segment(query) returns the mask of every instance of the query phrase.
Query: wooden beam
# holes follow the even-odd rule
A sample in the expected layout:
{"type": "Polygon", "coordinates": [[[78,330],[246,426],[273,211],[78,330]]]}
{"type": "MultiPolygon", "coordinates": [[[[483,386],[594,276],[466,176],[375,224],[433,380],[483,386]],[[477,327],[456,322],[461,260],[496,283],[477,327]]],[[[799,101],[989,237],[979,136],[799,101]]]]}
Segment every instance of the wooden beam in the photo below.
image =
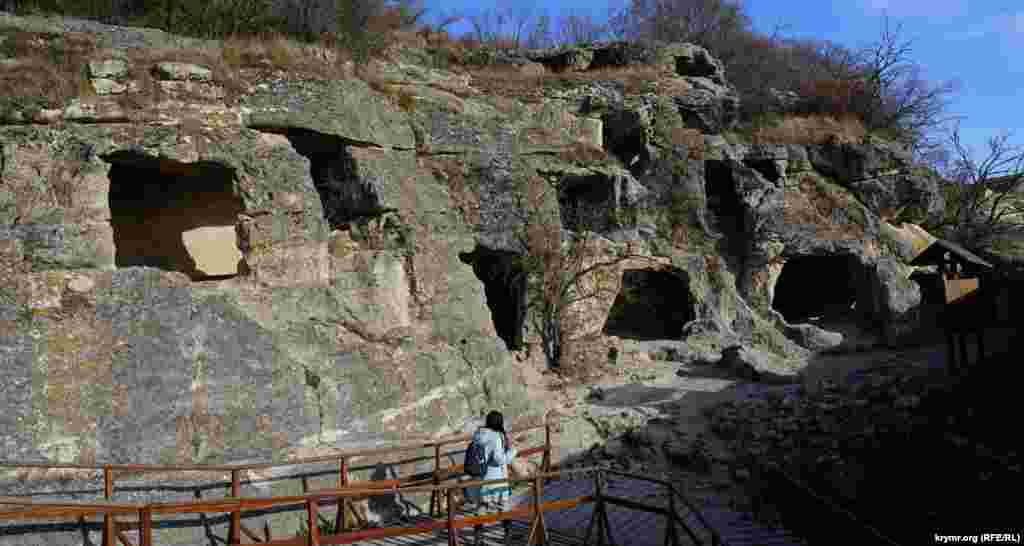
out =
{"type": "Polygon", "coordinates": [[[458,546],[458,542],[456,538],[456,529],[454,525],[453,500],[453,490],[451,489],[446,490],[447,518],[448,544],[450,546],[458,546]]]}
{"type": "Polygon", "coordinates": [[[144,508],[140,510],[140,519],[142,527],[140,531],[140,546],[153,546],[152,539],[152,511],[148,508],[144,508]]]}
{"type": "Polygon", "coordinates": [[[318,513],[318,506],[316,500],[309,500],[307,503],[307,519],[309,528],[308,543],[309,546],[320,546],[321,543],[317,517],[318,513]]]}
{"type": "MultiPolygon", "coordinates": [[[[236,545],[241,544],[241,510],[240,508],[231,512],[231,520],[229,536],[229,544],[236,545]]],[[[231,496],[236,499],[240,498],[240,470],[233,470],[231,474],[232,481],[231,486],[231,496]]]]}

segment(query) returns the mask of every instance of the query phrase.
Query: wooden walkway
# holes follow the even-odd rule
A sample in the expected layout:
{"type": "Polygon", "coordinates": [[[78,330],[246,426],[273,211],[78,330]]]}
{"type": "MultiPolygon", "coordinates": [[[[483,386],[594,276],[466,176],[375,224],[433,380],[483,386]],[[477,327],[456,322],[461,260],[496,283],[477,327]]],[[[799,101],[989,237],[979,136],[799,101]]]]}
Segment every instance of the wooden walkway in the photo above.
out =
{"type": "MultiPolygon", "coordinates": [[[[722,501],[713,497],[691,498],[695,501],[702,517],[720,536],[725,546],[803,546],[805,542],[783,529],[764,525],[755,521],[747,514],[732,510],[722,501]]],[[[614,543],[618,546],[663,546],[667,522],[664,516],[609,504],[608,511],[614,543]]],[[[648,505],[668,508],[668,494],[664,487],[652,482],[625,477],[609,476],[606,486],[607,495],[634,500],[648,505]]],[[[581,544],[595,507],[593,503],[572,509],[546,514],[547,530],[559,533],[564,540],[578,539],[581,544]]],[[[544,501],[594,494],[593,480],[574,479],[550,481],[545,487],[544,501]]],[[[712,537],[694,512],[680,509],[684,521],[704,544],[713,544],[712,537]]],[[[679,532],[681,544],[693,544],[692,540],[683,532],[679,532]]]]}

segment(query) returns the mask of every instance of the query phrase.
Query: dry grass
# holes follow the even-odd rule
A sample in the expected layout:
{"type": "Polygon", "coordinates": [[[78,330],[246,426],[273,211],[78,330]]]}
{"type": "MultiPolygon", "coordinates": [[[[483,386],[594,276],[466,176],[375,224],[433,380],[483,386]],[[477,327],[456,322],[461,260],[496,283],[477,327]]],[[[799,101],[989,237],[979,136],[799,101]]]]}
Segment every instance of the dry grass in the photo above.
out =
{"type": "Polygon", "coordinates": [[[374,90],[385,96],[390,102],[406,112],[411,112],[415,110],[416,102],[415,96],[402,86],[390,83],[380,76],[378,72],[369,65],[356,69],[356,76],[363,80],[374,90]]]}
{"type": "Polygon", "coordinates": [[[0,71],[0,112],[13,108],[30,111],[42,108],[55,108],[63,106],[71,97],[88,95],[92,92],[84,72],[85,65],[97,48],[94,37],[83,33],[48,34],[15,30],[0,31],[7,38],[3,43],[3,54],[13,59],[0,71]]]}
{"type": "Polygon", "coordinates": [[[865,235],[864,226],[856,222],[844,225],[838,224],[834,219],[836,210],[850,210],[854,203],[849,195],[838,193],[818,183],[813,175],[801,175],[798,180],[799,192],[787,192],[783,213],[784,220],[789,224],[813,226],[817,237],[822,240],[861,240],[865,235]]]}
{"type": "Polygon", "coordinates": [[[868,133],[861,121],[852,117],[837,119],[831,116],[817,115],[807,116],[788,116],[783,118],[775,125],[754,128],[749,135],[754,144],[802,144],[807,145],[820,144],[833,140],[841,142],[853,142],[860,141],[868,133]]]}
{"type": "Polygon", "coordinates": [[[467,69],[473,78],[473,84],[485,94],[529,100],[538,100],[545,95],[543,90],[576,87],[597,81],[614,81],[622,83],[626,94],[635,94],[656,91],[655,83],[665,74],[655,68],[643,66],[635,66],[619,68],[607,68],[582,72],[563,72],[559,73],[546,71],[542,74],[534,72],[523,71],[515,67],[505,66],[480,67],[467,69]]]}

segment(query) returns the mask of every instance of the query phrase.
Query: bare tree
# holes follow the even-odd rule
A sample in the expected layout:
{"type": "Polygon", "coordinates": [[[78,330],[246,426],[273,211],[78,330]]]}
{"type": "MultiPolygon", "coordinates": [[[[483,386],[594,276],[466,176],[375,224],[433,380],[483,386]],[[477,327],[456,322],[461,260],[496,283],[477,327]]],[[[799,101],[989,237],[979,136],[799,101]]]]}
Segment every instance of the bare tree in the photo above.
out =
{"type": "Polygon", "coordinates": [[[600,40],[607,35],[608,27],[595,21],[589,15],[569,14],[559,18],[558,27],[558,41],[564,45],[573,45],[593,43],[600,40]]]}
{"type": "Polygon", "coordinates": [[[508,8],[506,12],[506,18],[511,28],[510,33],[510,37],[512,42],[517,49],[523,46],[527,40],[531,21],[533,18],[533,9],[528,6],[523,6],[518,8],[508,8]]]}
{"type": "Polygon", "coordinates": [[[693,42],[709,47],[716,41],[720,41],[722,37],[740,29],[749,28],[750,22],[740,2],[733,0],[631,0],[629,6],[611,19],[611,25],[616,35],[628,38],[664,41],[684,41],[693,42]]]}
{"type": "Polygon", "coordinates": [[[553,41],[550,16],[545,13],[537,16],[526,38],[525,47],[533,49],[546,48],[551,46],[553,41]]]}
{"type": "Polygon", "coordinates": [[[492,45],[496,44],[504,38],[504,28],[507,21],[507,17],[505,11],[487,10],[478,14],[466,17],[472,27],[473,38],[480,44],[488,44],[492,45]]]}
{"type": "Polygon", "coordinates": [[[972,249],[978,250],[988,248],[994,243],[1024,237],[1024,148],[1009,144],[1010,133],[1005,133],[990,138],[987,143],[987,154],[979,161],[964,144],[956,126],[950,137],[953,159],[949,174],[953,182],[946,187],[946,216],[940,224],[928,227],[941,230],[946,237],[972,249]]]}
{"type": "Polygon", "coordinates": [[[859,105],[861,117],[869,128],[894,131],[897,138],[907,144],[918,154],[929,142],[925,134],[935,131],[950,120],[945,115],[951,97],[958,85],[952,81],[933,83],[922,77],[922,68],[912,57],[913,40],[904,38],[902,24],[890,25],[889,19],[885,16],[880,38],[861,52],[860,71],[853,76],[863,79],[867,83],[868,100],[859,105]]]}
{"type": "Polygon", "coordinates": [[[539,177],[530,177],[521,182],[514,195],[520,223],[516,233],[519,245],[525,252],[521,259],[521,266],[530,279],[529,315],[532,328],[541,338],[542,348],[548,367],[554,369],[562,368],[567,329],[566,321],[575,307],[605,297],[613,297],[618,289],[619,267],[628,261],[652,261],[651,257],[627,252],[607,253],[601,239],[585,222],[575,222],[575,231],[567,231],[562,225],[564,211],[553,210],[557,201],[554,197],[560,190],[558,183],[551,183],[539,177]]]}

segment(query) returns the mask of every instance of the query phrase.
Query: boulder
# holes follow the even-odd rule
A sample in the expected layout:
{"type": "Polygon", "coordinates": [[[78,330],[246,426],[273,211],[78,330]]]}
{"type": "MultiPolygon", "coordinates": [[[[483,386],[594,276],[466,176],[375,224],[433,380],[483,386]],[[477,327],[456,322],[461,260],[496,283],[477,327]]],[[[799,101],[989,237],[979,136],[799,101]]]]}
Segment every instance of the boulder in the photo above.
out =
{"type": "Polygon", "coordinates": [[[549,50],[533,50],[526,53],[527,58],[532,61],[543,65],[549,69],[556,72],[568,71],[573,72],[580,72],[588,70],[595,57],[595,50],[590,47],[568,47],[568,48],[549,50]]]}
{"type": "Polygon", "coordinates": [[[939,188],[939,178],[928,170],[914,166],[910,155],[898,145],[873,138],[867,138],[860,143],[838,142],[834,141],[807,147],[809,160],[817,171],[853,191],[864,204],[878,216],[888,217],[897,209],[912,207],[919,210],[923,220],[939,221],[944,213],[944,198],[939,188]]]}
{"type": "Polygon", "coordinates": [[[665,46],[658,52],[660,60],[669,64],[677,75],[686,77],[705,78],[718,85],[726,85],[724,66],[721,61],[710,54],[707,49],[697,45],[688,43],[676,43],[665,46]]]}
{"type": "Polygon", "coordinates": [[[105,59],[92,61],[88,62],[88,70],[91,78],[98,78],[118,80],[128,76],[128,65],[126,61],[121,59],[105,59]]]}
{"type": "Polygon", "coordinates": [[[118,94],[122,93],[129,88],[125,85],[113,79],[103,78],[95,78],[90,81],[97,95],[105,95],[118,94]]]}
{"type": "Polygon", "coordinates": [[[798,377],[796,369],[788,365],[779,357],[760,350],[739,345],[733,345],[723,350],[721,361],[717,364],[744,378],[760,382],[783,383],[791,383],[797,381],[798,377]]]}
{"type": "Polygon", "coordinates": [[[740,109],[740,99],[738,93],[733,89],[705,77],[693,77],[686,79],[693,84],[693,89],[684,94],[674,97],[676,105],[686,127],[698,129],[702,132],[712,134],[720,133],[733,127],[738,120],[740,109]]]}
{"type": "Polygon", "coordinates": [[[834,348],[842,344],[844,340],[843,334],[824,330],[812,324],[800,324],[796,325],[786,325],[784,332],[787,337],[803,347],[813,351],[822,351],[834,348]]]}
{"type": "Polygon", "coordinates": [[[155,65],[153,70],[155,75],[162,80],[211,82],[213,78],[213,72],[208,68],[197,64],[177,62],[160,62],[155,65]]]}

